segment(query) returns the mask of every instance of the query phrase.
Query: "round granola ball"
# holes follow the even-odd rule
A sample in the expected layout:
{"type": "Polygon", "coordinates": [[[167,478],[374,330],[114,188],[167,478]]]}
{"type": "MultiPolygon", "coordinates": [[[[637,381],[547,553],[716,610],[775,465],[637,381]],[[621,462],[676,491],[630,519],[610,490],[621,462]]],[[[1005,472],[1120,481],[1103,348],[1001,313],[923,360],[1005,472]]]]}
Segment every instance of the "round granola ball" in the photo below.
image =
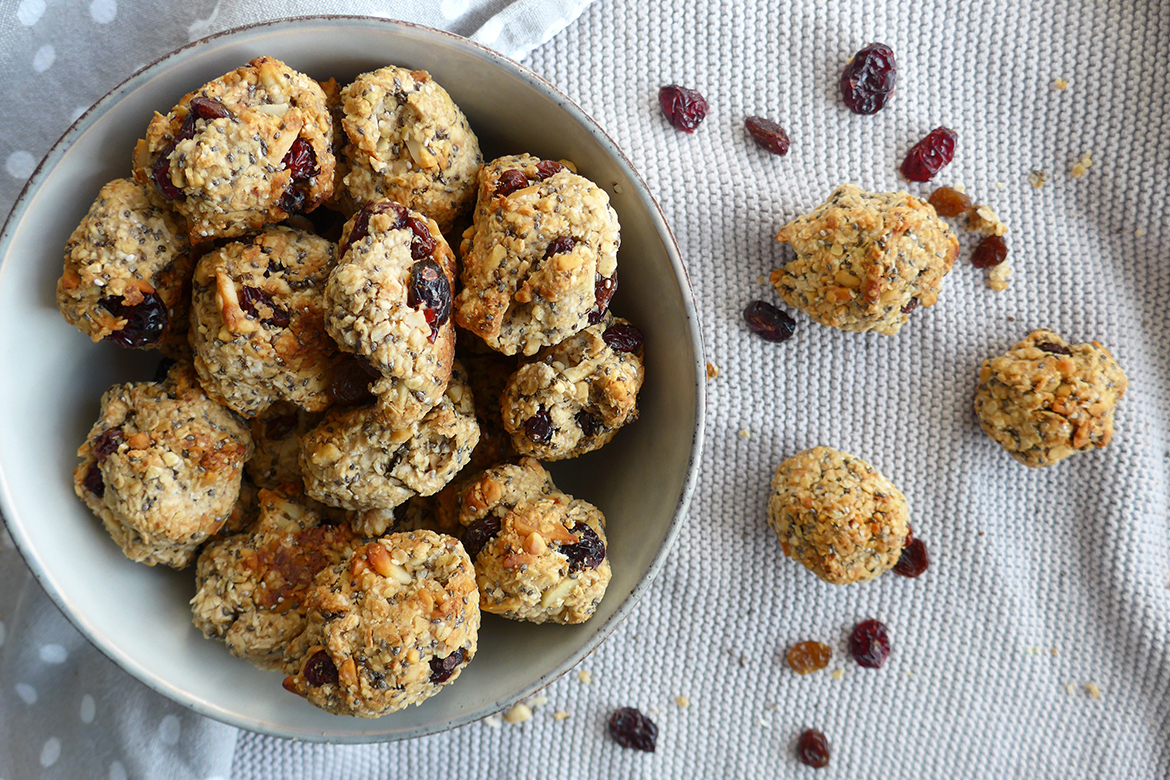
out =
{"type": "Polygon", "coordinates": [[[356,550],[350,561],[321,571],[309,595],[308,627],[290,646],[285,663],[285,688],[304,697],[314,705],[335,714],[374,718],[423,702],[454,681],[475,655],[481,616],[472,565],[459,542],[452,537],[424,530],[389,535],[356,550]]]}
{"type": "Polygon", "coordinates": [[[183,220],[158,204],[159,199],[144,186],[127,179],[117,179],[104,185],[84,218],[71,235],[65,248],[64,270],[56,289],[57,306],[66,320],[94,341],[106,340],[131,348],[164,347],[173,331],[185,334],[192,260],[183,220]]]}
{"type": "Polygon", "coordinates": [[[610,441],[620,428],[637,419],[637,396],[644,379],[642,334],[625,320],[615,318],[607,312],[605,319],[558,344],[541,351],[533,361],[522,366],[510,379],[501,398],[503,422],[517,452],[546,461],[568,459],[598,449],[610,441]]]}
{"type": "Polygon", "coordinates": [[[1127,389],[1127,379],[1121,368],[1104,346],[1097,342],[1070,344],[1053,331],[1042,329],[1033,332],[1003,355],[985,361],[981,367],[975,399],[975,410],[983,430],[1015,459],[1030,467],[1037,468],[1053,464],[1072,454],[1107,446],[1112,439],[1114,408],[1127,389]]]}
{"type": "Polygon", "coordinates": [[[226,524],[239,496],[243,465],[252,450],[248,429],[234,414],[202,394],[190,364],[175,363],[163,382],[126,383],[110,388],[102,397],[100,415],[77,454],[83,459],[74,474],[75,492],[96,515],[129,559],[151,566],[161,564],[181,569],[193,560],[200,544],[226,524]]]}
{"type": "Polygon", "coordinates": [[[304,630],[307,622],[307,593],[316,575],[327,567],[347,562],[362,541],[347,524],[332,524],[320,505],[295,493],[263,490],[259,491],[259,519],[248,532],[207,544],[199,555],[196,568],[196,593],[191,601],[194,625],[208,638],[224,641],[230,653],[264,669],[282,670],[283,659],[292,640],[304,630]]]}
{"type": "Polygon", "coordinates": [[[368,204],[344,225],[339,252],[340,261],[325,287],[326,329],[343,350],[358,355],[379,377],[370,389],[378,398],[378,409],[388,425],[401,426],[417,421],[441,398],[449,380],[454,352],[454,327],[450,320],[452,288],[456,269],[454,255],[434,221],[387,199],[368,204]]]}
{"type": "Polygon", "coordinates": [[[459,215],[470,211],[474,203],[478,171],[483,161],[478,142],[465,117],[446,92],[426,71],[389,66],[361,75],[341,91],[342,123],[347,142],[343,152],[350,169],[344,180],[346,191],[358,206],[382,199],[394,200],[436,221],[443,232],[450,230],[459,215]]]}
{"type": "Polygon", "coordinates": [[[909,509],[905,497],[891,482],[863,460],[827,447],[816,447],[794,455],[780,464],[772,481],[768,522],[779,538],[784,553],[802,564],[824,581],[834,585],[870,581],[896,565],[909,538],[909,509]]]}
{"type": "Polygon", "coordinates": [[[463,286],[455,305],[457,324],[481,337],[490,347],[505,354],[533,355],[545,346],[556,344],[601,319],[616,288],[617,251],[620,243],[618,218],[604,190],[561,163],[524,154],[499,158],[482,168],[479,177],[479,194],[472,227],[465,231],[461,245],[463,286]]]}
{"type": "Polygon", "coordinates": [[[481,610],[515,620],[537,623],[577,624],[593,616],[611,579],[604,517],[598,507],[559,491],[546,470],[533,458],[522,458],[518,464],[506,464],[490,469],[468,483],[440,513],[454,511],[463,530],[462,542],[475,564],[481,610]]]}
{"type": "Polygon", "coordinates": [[[471,393],[463,369],[456,364],[450,383],[442,399],[420,421],[396,427],[386,425],[374,405],[330,410],[320,424],[301,438],[301,467],[307,495],[325,504],[351,510],[392,509],[415,495],[431,495],[442,489],[468,462],[479,435],[471,393]]]}
{"type": "Polygon", "coordinates": [[[958,251],[958,240],[929,203],[903,192],[869,193],[851,184],[844,184],[811,213],[796,218],[779,230],[775,240],[792,245],[797,258],[771,273],[770,281],[784,301],[822,324],[853,332],[873,332],[894,336],[918,306],[931,307],[936,301],[944,276],[951,270],[958,251]]]}
{"type": "Polygon", "coordinates": [[[336,261],[333,244],[313,234],[283,226],[271,226],[247,240],[230,242],[200,258],[193,280],[191,343],[195,354],[194,365],[209,395],[245,417],[255,417],[279,400],[289,401],[309,411],[321,411],[330,404],[328,388],[340,351],[326,332],[323,290],[336,261]]]}
{"type": "Polygon", "coordinates": [[[134,151],[134,179],[153,188],[187,219],[190,241],[194,243],[218,237],[234,237],[314,209],[332,193],[335,159],[331,150],[332,124],[323,90],[316,81],[273,58],[262,56],[183,97],[177,106],[165,115],[156,113],[134,151]]]}

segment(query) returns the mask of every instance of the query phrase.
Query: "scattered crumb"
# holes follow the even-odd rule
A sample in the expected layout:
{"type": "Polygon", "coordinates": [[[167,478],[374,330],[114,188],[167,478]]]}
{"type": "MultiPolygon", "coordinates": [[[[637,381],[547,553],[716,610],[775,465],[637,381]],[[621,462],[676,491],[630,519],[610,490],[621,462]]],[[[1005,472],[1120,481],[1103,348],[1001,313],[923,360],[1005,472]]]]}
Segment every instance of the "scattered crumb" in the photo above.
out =
{"type": "Polygon", "coordinates": [[[758,716],[758,724],[763,728],[770,728],[770,723],[766,722],[763,716],[758,716]]]}
{"type": "Polygon", "coordinates": [[[1004,189],[1005,186],[1004,182],[997,182],[996,184],[996,188],[999,189],[1004,189]]]}
{"type": "Polygon", "coordinates": [[[708,379],[712,379],[716,378],[719,374],[719,370],[717,366],[710,362],[707,362],[706,367],[706,374],[708,379]]]}
{"type": "Polygon", "coordinates": [[[1069,81],[1063,78],[1058,77],[1053,80],[1052,84],[1052,88],[1058,91],[1064,91],[1069,85],[1069,81]]]}
{"type": "Polygon", "coordinates": [[[1101,690],[1096,684],[1092,682],[1085,683],[1085,689],[1091,698],[1095,700],[1099,699],[1101,695],[1101,690]]]}
{"type": "Polygon", "coordinates": [[[615,194],[619,194],[623,191],[620,185],[621,184],[614,183],[613,188],[615,194]]]}
{"type": "Polygon", "coordinates": [[[528,706],[533,708],[541,706],[548,703],[548,698],[543,695],[537,695],[527,700],[528,706]]]}
{"type": "Polygon", "coordinates": [[[1027,653],[1034,656],[1039,654],[1041,648],[1035,647],[1029,647],[1025,649],[1027,653]]]}
{"type": "Polygon", "coordinates": [[[689,698],[685,696],[678,696],[675,701],[680,708],[684,708],[688,706],[690,702],[689,698]]]}
{"type": "Polygon", "coordinates": [[[746,429],[741,429],[737,434],[742,438],[747,439],[751,439],[751,432],[746,429]]]}
{"type": "Polygon", "coordinates": [[[1008,231],[1007,227],[989,206],[981,204],[975,204],[967,212],[967,224],[966,228],[968,232],[974,232],[984,235],[991,235],[1004,236],[1008,231]]]}
{"type": "Polygon", "coordinates": [[[763,276],[759,276],[758,278],[758,282],[762,285],[766,283],[766,281],[764,277],[763,276]]]}
{"type": "Polygon", "coordinates": [[[1016,322],[1016,318],[1009,316],[1008,315],[1007,320],[1011,322],[1016,322]]]}
{"type": "Polygon", "coordinates": [[[1012,268],[1006,261],[987,270],[986,283],[994,291],[1002,291],[1007,289],[1009,285],[1009,278],[1012,273],[1012,268]]]}
{"type": "Polygon", "coordinates": [[[1093,163],[1091,152],[1084,152],[1081,156],[1072,166],[1070,173],[1073,178],[1079,178],[1085,175],[1093,163]]]}
{"type": "Polygon", "coordinates": [[[1037,189],[1043,188],[1047,181],[1047,174],[1042,170],[1033,170],[1029,175],[1029,180],[1032,186],[1037,189]]]}
{"type": "Polygon", "coordinates": [[[966,189],[965,185],[961,184],[955,184],[950,186],[951,188],[961,193],[965,193],[966,189]]]}
{"type": "Polygon", "coordinates": [[[532,717],[532,711],[525,703],[521,702],[516,704],[503,715],[504,720],[508,723],[513,725],[529,721],[532,717]]]}
{"type": "Polygon", "coordinates": [[[1075,694],[1076,686],[1072,683],[1068,683],[1066,687],[1066,692],[1069,696],[1075,694]]]}
{"type": "Polygon", "coordinates": [[[569,718],[570,714],[567,712],[562,710],[558,710],[553,713],[553,719],[558,722],[563,721],[569,718]]]}
{"type": "Polygon", "coordinates": [[[913,673],[910,671],[908,671],[907,670],[906,675],[908,678],[912,678],[913,677],[913,673]]]}
{"type": "Polygon", "coordinates": [[[1051,648],[1051,653],[1053,656],[1057,656],[1059,651],[1058,652],[1058,648],[1053,647],[1055,648],[1051,648]]]}
{"type": "Polygon", "coordinates": [[[836,680],[842,679],[844,675],[844,671],[842,667],[834,670],[831,674],[832,678],[836,680]]]}
{"type": "Polygon", "coordinates": [[[746,656],[740,655],[738,659],[738,665],[742,668],[746,667],[747,663],[746,656]]]}
{"type": "Polygon", "coordinates": [[[483,718],[481,722],[490,727],[497,729],[501,727],[501,722],[498,716],[493,715],[483,718]]]}
{"type": "MultiPolygon", "coordinates": [[[[567,168],[573,173],[577,173],[578,169],[573,161],[565,159],[562,159],[558,161],[567,168]]],[[[618,186],[616,182],[612,183],[616,187],[618,186]]]]}
{"type": "Polygon", "coordinates": [[[587,670],[581,670],[577,676],[580,682],[586,684],[590,684],[592,681],[592,677],[591,673],[587,670]]]}
{"type": "Polygon", "coordinates": [[[1135,231],[1135,236],[1139,238],[1143,237],[1146,233],[1145,229],[1139,228],[1135,231]]]}

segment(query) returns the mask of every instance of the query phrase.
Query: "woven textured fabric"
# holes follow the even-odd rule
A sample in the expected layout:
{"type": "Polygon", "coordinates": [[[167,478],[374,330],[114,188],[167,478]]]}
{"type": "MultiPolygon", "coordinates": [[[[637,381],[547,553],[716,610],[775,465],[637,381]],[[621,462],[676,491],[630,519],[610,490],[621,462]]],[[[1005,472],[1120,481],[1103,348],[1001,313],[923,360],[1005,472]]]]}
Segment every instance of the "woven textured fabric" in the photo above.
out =
{"type": "MultiPolygon", "coordinates": [[[[239,780],[523,777],[748,778],[804,776],[795,756],[796,737],[807,727],[825,732],[833,752],[825,778],[1158,778],[1170,776],[1170,322],[1170,210],[1165,179],[1170,162],[1170,11],[1165,2],[907,3],[800,3],[772,0],[683,3],[597,0],[566,28],[526,14],[531,52],[525,61],[595,117],[642,174],[672,227],[694,288],[708,358],[720,373],[708,383],[707,431],[699,484],[673,554],[631,617],[575,670],[546,688],[526,723],[486,722],[408,742],[363,746],[303,744],[227,729],[195,717],[122,677],[126,709],[146,734],[187,735],[221,752],[176,754],[126,776],[230,776],[239,780]],[[962,250],[935,307],[917,310],[897,337],[845,333],[817,325],[798,311],[796,336],[779,345],[750,334],[740,313],[752,299],[781,304],[765,278],[792,255],[771,237],[846,180],[875,191],[902,189],[924,196],[936,184],[961,184],[1009,225],[1011,286],[995,293],[968,260],[975,242],[956,220],[962,250]],[[914,533],[928,544],[932,567],[916,581],[888,574],[869,584],[830,587],[784,556],[765,520],[771,475],[782,458],[823,443],[872,462],[908,496],[914,533]],[[1098,340],[1114,354],[1130,379],[1111,446],[1037,471],[1016,463],[980,430],[971,408],[979,366],[1040,326],[1076,342],[1098,340]],[[893,46],[900,68],[896,97],[875,116],[853,116],[842,104],[836,81],[847,58],[875,39],[893,46]],[[896,171],[907,148],[939,124],[958,131],[958,154],[930,186],[909,184],[896,171]],[[670,82],[696,88],[709,100],[712,112],[692,136],[672,129],[658,109],[657,88],[670,82]],[[658,751],[649,755],[621,748],[606,735],[606,716],[621,705],[639,707],[659,725],[658,751]],[[889,626],[893,653],[882,669],[862,669],[847,656],[847,637],[854,623],[878,618],[889,626]],[[754,146],[742,124],[753,113],[780,121],[792,136],[791,152],[779,159],[754,146]],[[786,647],[811,638],[831,645],[834,659],[822,672],[797,677],[783,661],[786,647]],[[1087,152],[1093,164],[1080,179],[1070,169],[1087,152]]],[[[5,671],[17,654],[59,642],[6,611],[5,671]]],[[[1,683],[0,740],[29,706],[6,671],[1,683]]],[[[32,582],[23,588],[19,615],[53,609],[32,582]]],[[[61,689],[69,716],[75,719],[83,686],[61,689]]],[[[509,40],[489,23],[475,27],[481,40],[509,40]]],[[[32,746],[32,765],[52,747],[41,738],[32,746]]],[[[118,777],[107,760],[90,775],[118,777]]]]}

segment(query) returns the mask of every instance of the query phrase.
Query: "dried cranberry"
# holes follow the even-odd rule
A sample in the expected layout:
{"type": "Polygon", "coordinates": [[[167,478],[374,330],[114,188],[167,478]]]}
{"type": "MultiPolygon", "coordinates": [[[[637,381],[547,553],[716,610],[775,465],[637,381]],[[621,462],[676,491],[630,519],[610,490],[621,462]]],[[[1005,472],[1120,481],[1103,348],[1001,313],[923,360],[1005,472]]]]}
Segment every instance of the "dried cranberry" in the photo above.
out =
{"type": "Polygon", "coordinates": [[[896,85],[897,67],[892,49],[887,45],[880,43],[870,43],[857,52],[844,69],[840,81],[840,86],[844,102],[853,113],[864,115],[874,114],[882,108],[893,93],[896,85]]]}
{"type": "Polygon", "coordinates": [[[558,162],[551,160],[541,160],[536,166],[538,179],[543,180],[552,176],[560,171],[565,169],[565,166],[558,162]]]}
{"type": "Polygon", "coordinates": [[[90,466],[83,480],[83,487],[98,498],[104,497],[105,486],[103,476],[100,470],[97,461],[90,466]]]}
{"type": "Polygon", "coordinates": [[[527,419],[523,424],[523,428],[528,439],[537,444],[546,445],[552,441],[553,427],[551,416],[542,403],[535,415],[527,419]]]}
{"type": "Polygon", "coordinates": [[[668,85],[660,88],[659,93],[659,102],[662,110],[672,125],[677,129],[691,134],[707,115],[709,107],[704,97],[697,91],[677,85],[668,85]]]}
{"type": "Polygon", "coordinates": [[[281,415],[268,420],[265,426],[264,432],[267,439],[271,441],[277,441],[284,440],[296,430],[298,423],[298,416],[295,412],[289,414],[281,415]]]}
{"type": "Polygon", "coordinates": [[[977,268],[989,268],[1001,264],[1006,258],[1008,251],[1006,242],[1001,236],[989,235],[983,238],[976,247],[972,256],[972,264],[977,268]]]}
{"type": "Polygon", "coordinates": [[[789,151],[790,143],[789,137],[783,127],[774,121],[758,116],[750,116],[745,121],[745,127],[755,142],[764,149],[776,155],[783,156],[789,151]]]}
{"type": "MultiPolygon", "coordinates": [[[[350,247],[365,239],[369,234],[369,219],[376,214],[394,214],[395,218],[389,229],[400,229],[408,225],[408,210],[400,204],[389,200],[378,200],[367,204],[355,215],[349,235],[339,248],[337,256],[341,258],[350,247]]],[[[413,256],[414,240],[418,238],[417,231],[412,224],[412,229],[415,233],[415,238],[412,238],[412,254],[413,256]]]]}
{"type": "Polygon", "coordinates": [[[297,214],[303,211],[305,202],[308,196],[306,188],[301,184],[293,182],[288,186],[277,203],[277,207],[289,215],[297,214]]]}
{"type": "Polygon", "coordinates": [[[173,201],[185,199],[185,195],[173,182],[170,177],[170,162],[169,157],[174,148],[173,144],[167,146],[160,154],[151,167],[151,177],[157,190],[164,199],[173,201]]]}
{"type": "Polygon", "coordinates": [[[577,243],[574,238],[567,236],[560,236],[550,242],[545,252],[544,257],[546,259],[555,255],[570,252],[577,243]]]}
{"type": "Polygon", "coordinates": [[[497,179],[495,190],[496,197],[505,197],[514,192],[528,186],[529,182],[528,177],[521,171],[517,169],[509,169],[502,172],[497,179]]]}
{"type": "Polygon", "coordinates": [[[103,461],[110,455],[115,452],[123,441],[123,433],[121,428],[112,428],[105,431],[96,438],[93,447],[93,451],[99,462],[103,461]]]}
{"type": "Polygon", "coordinates": [[[570,561],[569,568],[570,572],[586,569],[596,569],[605,559],[606,549],[605,545],[593,529],[583,522],[577,522],[571,531],[578,536],[578,540],[575,544],[561,545],[560,550],[570,561]]]}
{"type": "Polygon", "coordinates": [[[922,540],[917,538],[911,538],[905,545],[897,563],[893,569],[896,574],[910,578],[916,578],[926,571],[929,565],[929,560],[926,546],[922,540]]]}
{"type": "Polygon", "coordinates": [[[957,132],[941,126],[935,129],[909,150],[900,168],[904,177],[912,181],[921,182],[929,181],[944,167],[952,161],[957,140],[957,132]]]}
{"type": "Polygon", "coordinates": [[[333,403],[339,406],[357,406],[371,403],[376,399],[369,388],[372,381],[381,376],[361,358],[355,356],[342,362],[334,369],[328,389],[329,396],[333,403]]]}
{"type": "Polygon", "coordinates": [[[232,112],[228,109],[218,100],[201,96],[195,96],[189,102],[189,111],[188,116],[195,114],[199,119],[208,120],[233,117],[232,112]]]}
{"type": "Polygon", "coordinates": [[[1057,354],[1071,356],[1071,352],[1067,347],[1050,342],[1040,342],[1035,345],[1035,347],[1043,351],[1052,354],[1057,354]]]}
{"type": "Polygon", "coordinates": [[[444,658],[433,657],[430,661],[431,674],[430,679],[431,683],[435,684],[439,684],[447,681],[464,661],[464,650],[461,648],[455,650],[451,654],[444,658]]]}
{"type": "Polygon", "coordinates": [[[797,752],[799,760],[804,764],[813,768],[822,768],[828,765],[830,757],[828,742],[823,733],[810,729],[802,733],[798,741],[797,752]]]}
{"type": "Polygon", "coordinates": [[[134,305],[126,305],[123,298],[119,296],[104,297],[99,300],[99,304],[113,315],[127,321],[123,328],[108,335],[104,339],[126,347],[137,348],[154,346],[161,340],[169,323],[169,316],[166,306],[155,292],[142,293],[143,300],[134,305]]]}
{"type": "Polygon", "coordinates": [[[412,266],[410,287],[407,298],[408,305],[412,307],[423,307],[424,316],[431,327],[430,341],[434,342],[437,338],[440,329],[449,319],[452,305],[450,283],[442,269],[434,260],[428,258],[419,261],[412,266]]]}
{"type": "Polygon", "coordinates": [[[243,286],[240,298],[240,305],[250,318],[259,319],[258,306],[264,306],[271,310],[272,314],[268,317],[261,320],[267,326],[285,328],[290,324],[289,314],[284,310],[276,306],[271,297],[266,293],[258,288],[247,286],[243,286]]]}
{"type": "Polygon", "coordinates": [[[474,562],[485,545],[501,531],[501,520],[493,515],[487,515],[475,521],[464,530],[462,538],[462,544],[470,559],[474,562]]]}
{"type": "Polygon", "coordinates": [[[789,665],[796,673],[804,675],[826,668],[831,658],[832,652],[828,645],[814,641],[805,641],[796,644],[789,648],[786,654],[786,658],[789,665]]]}
{"type": "Polygon", "coordinates": [[[305,679],[308,684],[315,687],[327,684],[337,684],[339,679],[337,669],[333,661],[325,650],[319,650],[309,658],[304,667],[303,674],[305,679]]]}
{"type": "Polygon", "coordinates": [[[964,193],[951,187],[944,186],[936,189],[929,196],[928,201],[935,209],[937,214],[942,217],[951,218],[957,217],[967,211],[971,206],[971,199],[964,193]]]}
{"type": "Polygon", "coordinates": [[[793,335],[795,328],[795,320],[789,315],[772,304],[761,301],[753,301],[743,310],[743,316],[750,329],[768,341],[777,342],[784,342],[793,335]]]}
{"type": "Polygon", "coordinates": [[[601,322],[617,289],[617,275],[615,270],[614,275],[610,277],[596,276],[595,287],[595,306],[589,311],[588,321],[591,326],[601,322]]]}
{"type": "Polygon", "coordinates": [[[299,136],[293,143],[283,160],[283,164],[291,173],[291,178],[294,182],[310,179],[319,173],[315,152],[310,143],[299,136]]]}
{"type": "Polygon", "coordinates": [[[886,626],[879,621],[870,619],[858,624],[851,634],[849,641],[850,653],[859,665],[866,668],[879,668],[884,664],[890,653],[890,644],[886,626]]]}
{"type": "Polygon", "coordinates": [[[609,732],[613,739],[623,747],[635,749],[646,752],[654,752],[658,733],[656,725],[645,714],[634,708],[621,708],[611,714],[608,724],[609,732]]]}
{"type": "Polygon", "coordinates": [[[610,327],[601,334],[604,341],[614,352],[634,352],[643,345],[643,334],[631,324],[625,323],[618,323],[610,327]]]}
{"type": "Polygon", "coordinates": [[[588,411],[582,410],[577,413],[574,418],[587,439],[593,439],[602,431],[603,427],[597,417],[588,411]]]}
{"type": "Polygon", "coordinates": [[[901,308],[901,312],[904,314],[909,314],[915,310],[919,305],[920,301],[916,298],[911,298],[910,301],[901,308]]]}

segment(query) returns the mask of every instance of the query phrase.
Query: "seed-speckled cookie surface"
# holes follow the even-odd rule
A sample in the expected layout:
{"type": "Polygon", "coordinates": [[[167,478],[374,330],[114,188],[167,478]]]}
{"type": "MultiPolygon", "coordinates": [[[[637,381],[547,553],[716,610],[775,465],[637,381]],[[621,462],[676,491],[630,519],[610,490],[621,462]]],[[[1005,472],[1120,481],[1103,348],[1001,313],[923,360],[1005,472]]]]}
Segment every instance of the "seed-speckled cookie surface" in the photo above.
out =
{"type": "Polygon", "coordinates": [[[360,356],[380,376],[371,388],[378,397],[378,409],[388,425],[405,425],[420,419],[442,396],[449,378],[454,351],[454,327],[450,319],[451,289],[456,269],[454,256],[434,222],[391,201],[383,200],[367,205],[344,225],[340,247],[340,261],[325,287],[326,329],[343,350],[360,356]]]}
{"type": "Polygon", "coordinates": [[[57,283],[57,305],[66,320],[96,342],[105,339],[131,348],[162,347],[173,330],[185,335],[192,261],[183,220],[159,205],[159,199],[143,186],[127,179],[116,179],[103,186],[93,204],[66,244],[63,274],[57,283]]]}
{"type": "Polygon", "coordinates": [[[302,485],[302,474],[300,464],[300,437],[316,426],[322,419],[323,414],[307,412],[287,402],[278,402],[249,422],[254,448],[253,456],[245,464],[245,472],[259,487],[273,489],[290,484],[302,485]]]}
{"type": "Polygon", "coordinates": [[[456,510],[459,523],[464,526],[463,543],[475,564],[481,609],[507,618],[536,623],[580,624],[593,615],[604,594],[611,577],[605,532],[605,518],[597,507],[557,490],[546,470],[533,458],[522,458],[518,464],[506,464],[489,470],[467,484],[447,511],[456,510]]]}
{"type": "Polygon", "coordinates": [[[827,447],[816,447],[788,458],[779,465],[772,481],[768,523],[779,537],[784,553],[801,563],[821,579],[832,584],[844,584],[871,580],[891,568],[898,562],[909,535],[909,509],[905,497],[891,482],[863,460],[827,447]]]}
{"type": "Polygon", "coordinates": [[[309,597],[308,627],[291,645],[286,659],[284,688],[307,698],[310,703],[334,714],[374,718],[423,702],[454,681],[475,655],[481,613],[472,565],[458,540],[426,530],[389,535],[358,549],[348,563],[326,569],[318,577],[309,597]]]}
{"type": "Polygon", "coordinates": [[[869,193],[849,183],[839,186],[825,203],[784,226],[776,236],[777,241],[791,244],[798,257],[772,273],[770,280],[784,302],[809,314],[816,322],[848,331],[895,335],[918,305],[929,307],[936,302],[944,276],[951,270],[958,251],[957,238],[929,204],[904,192],[869,193]]]}
{"type": "Polygon", "coordinates": [[[1005,354],[985,361],[981,367],[975,399],[975,410],[983,430],[1015,459],[1030,467],[1041,467],[1053,464],[1074,453],[1107,446],[1112,439],[1114,408],[1127,389],[1127,379],[1117,362],[1100,342],[1070,344],[1051,330],[1041,329],[1032,332],[1005,354]]]}
{"type": "Polygon", "coordinates": [[[165,115],[156,113],[134,152],[134,179],[154,188],[186,219],[192,244],[212,238],[237,236],[283,220],[293,214],[311,211],[332,193],[335,160],[331,150],[332,124],[323,90],[314,80],[271,57],[262,56],[183,97],[177,106],[165,115]]]}
{"type": "Polygon", "coordinates": [[[642,335],[629,323],[608,313],[604,320],[539,353],[533,361],[522,366],[510,379],[501,397],[503,422],[517,452],[548,462],[571,458],[597,449],[609,442],[620,428],[637,419],[637,396],[644,378],[642,335]]]}
{"type": "Polygon", "coordinates": [[[129,559],[152,566],[159,563],[181,569],[194,559],[198,546],[226,522],[238,497],[243,466],[252,449],[248,429],[233,413],[203,395],[190,364],[179,363],[172,367],[165,381],[115,385],[102,396],[100,415],[77,454],[83,459],[74,474],[75,491],[101,521],[129,559]]]}
{"type": "Polygon", "coordinates": [[[418,422],[396,427],[385,425],[375,406],[331,410],[317,427],[301,438],[301,466],[307,494],[326,504],[351,510],[392,509],[415,495],[430,495],[440,490],[466,465],[479,436],[471,393],[462,369],[457,363],[444,397],[418,422]]]}
{"type": "Polygon", "coordinates": [[[323,290],[336,261],[333,243],[312,234],[282,226],[270,226],[247,241],[232,241],[202,257],[194,272],[190,340],[195,354],[194,365],[209,395],[246,417],[254,417],[279,400],[289,401],[309,411],[321,411],[330,404],[328,389],[333,369],[340,357],[338,348],[326,332],[323,290]]]}
{"type": "Polygon", "coordinates": [[[475,199],[478,171],[483,161],[478,142],[461,110],[454,104],[447,92],[424,71],[389,66],[361,75],[342,90],[342,126],[348,142],[343,152],[350,169],[345,178],[346,193],[360,206],[386,197],[434,219],[443,231],[449,230],[459,214],[470,211],[475,199]]]}
{"type": "Polygon", "coordinates": [[[455,302],[458,325],[480,336],[492,348],[506,354],[532,355],[545,346],[555,344],[590,325],[590,313],[597,322],[613,293],[611,284],[616,277],[619,224],[607,194],[595,184],[561,164],[526,154],[497,158],[481,170],[473,226],[465,232],[461,246],[463,290],[455,302]],[[598,309],[598,289],[607,289],[602,306],[598,309]]]}
{"type": "Polygon", "coordinates": [[[196,593],[191,602],[194,624],[208,638],[223,640],[231,653],[264,669],[281,669],[289,644],[306,628],[307,592],[318,573],[328,567],[346,562],[362,541],[346,523],[332,525],[326,520],[323,506],[297,495],[261,489],[259,494],[260,518],[249,532],[208,544],[199,555],[196,570],[196,593]]]}

